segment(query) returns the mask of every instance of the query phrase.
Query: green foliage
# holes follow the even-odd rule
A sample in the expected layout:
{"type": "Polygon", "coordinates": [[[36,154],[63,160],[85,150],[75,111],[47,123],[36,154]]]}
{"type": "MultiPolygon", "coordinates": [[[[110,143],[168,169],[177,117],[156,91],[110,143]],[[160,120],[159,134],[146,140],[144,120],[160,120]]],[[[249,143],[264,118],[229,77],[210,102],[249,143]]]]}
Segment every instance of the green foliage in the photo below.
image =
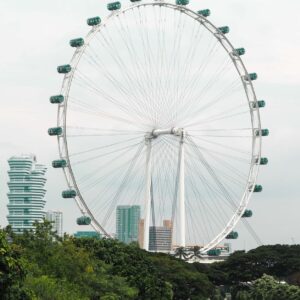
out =
{"type": "Polygon", "coordinates": [[[7,241],[8,237],[6,233],[2,230],[0,230],[0,291],[1,299],[4,300],[26,299],[30,299],[30,292],[23,288],[23,282],[25,278],[26,274],[24,261],[21,256],[22,255],[20,247],[15,245],[11,246],[7,241]]]}
{"type": "MultiPolygon", "coordinates": [[[[281,300],[300,299],[300,287],[282,283],[265,273],[290,282],[300,280],[300,246],[284,246],[278,245],[260,247],[247,253],[240,251],[234,253],[225,262],[208,265],[196,263],[191,264],[184,261],[187,256],[183,248],[178,248],[175,255],[181,259],[166,254],[156,253],[149,253],[138,248],[136,243],[126,245],[113,239],[105,239],[101,240],[88,238],[77,239],[66,235],[61,239],[51,231],[51,223],[46,221],[42,223],[37,223],[35,231],[27,232],[21,235],[14,235],[10,227],[5,230],[0,230],[0,290],[1,300],[62,300],[66,299],[83,300],[136,300],[188,300],[219,300],[224,299],[225,292],[231,291],[234,300],[281,300]]],[[[200,257],[199,247],[194,247],[191,257],[200,257]]]]}
{"type": "Polygon", "coordinates": [[[164,277],[166,280],[172,284],[173,290],[174,295],[172,299],[206,299],[214,293],[214,287],[208,279],[206,275],[198,272],[194,265],[185,262],[179,259],[177,259],[165,254],[154,254],[156,255],[151,255],[151,259],[154,264],[159,272],[160,276],[164,277]]]}
{"type": "Polygon", "coordinates": [[[175,251],[175,252],[174,256],[180,259],[184,259],[184,260],[188,259],[188,253],[187,255],[186,251],[184,247],[178,247],[175,251]]]}
{"type": "Polygon", "coordinates": [[[46,221],[43,223],[36,224],[36,228],[35,232],[27,232],[22,235],[13,236],[14,244],[23,248],[23,257],[26,262],[26,267],[28,271],[28,275],[25,282],[25,287],[33,293],[37,299],[96,299],[102,299],[109,296],[119,300],[121,296],[125,299],[135,299],[138,291],[134,288],[129,286],[125,279],[119,276],[115,276],[111,274],[109,265],[93,256],[92,253],[76,246],[73,239],[66,236],[62,242],[51,230],[51,224],[46,221]]]}
{"type": "Polygon", "coordinates": [[[100,240],[88,238],[77,239],[66,235],[63,240],[58,238],[51,230],[51,224],[46,221],[42,223],[36,223],[36,231],[26,232],[21,235],[15,236],[11,233],[14,246],[21,248],[24,261],[28,274],[23,286],[32,293],[32,299],[94,299],[135,299],[156,300],[187,299],[198,300],[206,299],[214,293],[214,288],[205,275],[201,274],[193,265],[177,259],[168,255],[152,254],[138,248],[136,243],[126,245],[115,240],[109,239],[100,240]]]}
{"type": "Polygon", "coordinates": [[[248,291],[242,290],[240,291],[238,291],[235,297],[235,300],[249,300],[253,299],[250,297],[252,297],[248,291]]]}
{"type": "Polygon", "coordinates": [[[250,286],[248,291],[243,290],[238,292],[234,298],[236,300],[250,300],[255,299],[260,300],[295,300],[300,299],[300,288],[295,286],[289,285],[283,282],[276,281],[272,276],[267,275],[263,275],[260,279],[255,280],[251,286],[250,286]]]}
{"type": "Polygon", "coordinates": [[[235,285],[241,282],[249,282],[262,277],[265,274],[271,275],[284,280],[291,284],[300,284],[300,245],[276,245],[272,246],[261,246],[246,253],[243,251],[234,252],[225,262],[215,264],[204,270],[202,266],[198,266],[198,270],[206,273],[212,282],[218,285],[235,285]]]}
{"type": "Polygon", "coordinates": [[[135,287],[139,290],[138,299],[158,299],[162,300],[173,299],[206,299],[213,293],[214,288],[205,275],[199,273],[193,265],[164,254],[152,254],[139,249],[136,244],[125,245],[117,241],[109,239],[105,240],[80,239],[75,241],[77,245],[93,252],[96,257],[112,265],[111,273],[127,278],[130,285],[135,287]]]}
{"type": "Polygon", "coordinates": [[[172,286],[160,275],[148,256],[150,254],[142,250],[135,244],[126,245],[117,241],[109,239],[104,240],[86,239],[79,239],[75,241],[76,245],[85,249],[93,253],[95,257],[111,265],[111,274],[118,276],[125,277],[130,285],[138,290],[138,299],[152,299],[154,300],[159,299],[163,300],[172,299],[172,286]]]}
{"type": "Polygon", "coordinates": [[[82,296],[80,290],[78,290],[77,286],[66,281],[56,280],[58,279],[51,278],[45,275],[38,277],[33,277],[29,276],[26,280],[26,285],[34,294],[35,300],[70,300],[68,299],[77,300],[87,300],[90,298],[82,296]]]}

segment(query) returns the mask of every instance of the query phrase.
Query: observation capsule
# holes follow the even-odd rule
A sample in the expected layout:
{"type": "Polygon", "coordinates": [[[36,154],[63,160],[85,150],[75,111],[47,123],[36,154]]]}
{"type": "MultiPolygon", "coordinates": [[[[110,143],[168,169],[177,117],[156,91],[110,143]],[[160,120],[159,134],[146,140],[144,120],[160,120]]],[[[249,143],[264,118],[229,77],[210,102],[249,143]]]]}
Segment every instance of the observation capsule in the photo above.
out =
{"type": "Polygon", "coordinates": [[[90,225],[91,223],[91,218],[87,216],[84,216],[77,218],[77,224],[80,225],[90,225]]]}
{"type": "Polygon", "coordinates": [[[221,250],[219,249],[212,249],[208,251],[207,254],[207,255],[212,256],[220,256],[221,252],[221,250]]]}
{"type": "Polygon", "coordinates": [[[262,129],[261,131],[261,135],[264,136],[268,136],[269,134],[269,130],[267,129],[262,129]]]}
{"type": "Polygon", "coordinates": [[[64,96],[62,95],[54,95],[56,96],[51,96],[50,99],[50,103],[55,104],[59,104],[63,102],[64,100],[64,96]]]}
{"type": "Polygon", "coordinates": [[[222,34],[226,34],[229,33],[230,30],[228,26],[222,26],[224,27],[219,27],[218,29],[222,34]]]}
{"type": "Polygon", "coordinates": [[[101,18],[98,16],[90,18],[87,19],[87,23],[89,26],[93,26],[97,25],[101,23],[101,18]]]}
{"type": "Polygon", "coordinates": [[[62,197],[65,198],[72,198],[76,197],[77,194],[75,190],[66,190],[62,192],[62,197]]]}
{"type": "Polygon", "coordinates": [[[179,5],[188,5],[189,4],[189,0],[176,0],[176,4],[179,5]]]}
{"type": "Polygon", "coordinates": [[[268,163],[268,158],[264,157],[259,158],[261,159],[257,159],[256,163],[258,164],[259,163],[261,165],[267,165],[268,163]]]}
{"type": "Polygon", "coordinates": [[[197,12],[198,14],[204,16],[202,17],[206,17],[210,16],[211,12],[209,9],[203,9],[205,10],[201,10],[197,12]]]}
{"type": "Polygon", "coordinates": [[[262,192],[263,188],[261,185],[255,185],[253,192],[262,192]]]}
{"type": "Polygon", "coordinates": [[[233,53],[235,54],[233,55],[237,55],[240,56],[244,55],[246,51],[245,48],[239,48],[235,49],[233,53]]]}
{"type": "Polygon", "coordinates": [[[111,11],[117,10],[121,8],[121,3],[119,2],[113,2],[108,4],[107,3],[107,8],[110,12],[111,11]]]}
{"type": "Polygon", "coordinates": [[[82,47],[80,46],[84,45],[84,39],[82,38],[78,38],[70,40],[70,41],[69,43],[71,47],[76,47],[74,48],[78,47],[82,47]]]}
{"type": "Polygon", "coordinates": [[[242,216],[242,218],[247,218],[252,217],[253,213],[252,210],[245,210],[242,216]]]}
{"type": "Polygon", "coordinates": [[[226,236],[226,239],[237,239],[238,237],[238,232],[232,231],[226,236]]]}
{"type": "Polygon", "coordinates": [[[262,108],[266,106],[266,102],[263,100],[258,100],[257,102],[253,102],[253,108],[262,108]]]}
{"type": "Polygon", "coordinates": [[[53,168],[63,168],[67,166],[67,161],[63,159],[64,160],[54,160],[52,163],[53,168]]]}
{"type": "Polygon", "coordinates": [[[67,65],[62,65],[57,67],[57,69],[58,73],[62,74],[66,74],[70,72],[72,68],[71,67],[68,63],[67,65]]]}
{"type": "Polygon", "coordinates": [[[249,74],[244,76],[244,79],[247,81],[253,81],[257,79],[258,78],[257,73],[249,73],[249,74]]]}
{"type": "Polygon", "coordinates": [[[256,136],[268,136],[269,134],[269,130],[267,129],[260,129],[262,130],[257,130],[256,132],[256,136]]]}
{"type": "Polygon", "coordinates": [[[51,136],[56,136],[61,135],[63,131],[61,127],[52,127],[54,128],[49,128],[48,130],[48,134],[51,136]]]}

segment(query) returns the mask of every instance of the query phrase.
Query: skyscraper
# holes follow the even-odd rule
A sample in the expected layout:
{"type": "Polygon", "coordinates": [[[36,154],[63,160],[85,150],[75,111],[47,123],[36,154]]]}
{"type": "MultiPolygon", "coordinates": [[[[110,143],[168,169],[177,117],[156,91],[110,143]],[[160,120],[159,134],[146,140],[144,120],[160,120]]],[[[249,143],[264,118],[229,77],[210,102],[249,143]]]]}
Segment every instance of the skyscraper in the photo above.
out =
{"type": "Polygon", "coordinates": [[[51,222],[52,223],[52,227],[53,231],[55,231],[58,236],[62,237],[63,235],[63,216],[62,212],[58,211],[47,211],[45,219],[51,222]]]}
{"type": "Polygon", "coordinates": [[[34,229],[33,223],[36,221],[41,222],[45,216],[44,210],[45,202],[44,198],[46,191],[44,188],[46,181],[45,172],[46,174],[46,166],[36,163],[36,157],[33,155],[24,155],[20,156],[11,157],[8,161],[10,168],[8,172],[9,178],[8,186],[9,190],[8,194],[9,204],[7,205],[9,213],[7,217],[9,225],[11,225],[14,232],[21,233],[25,230],[34,229]]]}
{"type": "Polygon", "coordinates": [[[163,226],[150,226],[149,231],[149,250],[151,251],[155,251],[168,252],[172,250],[172,221],[170,220],[164,220],[163,222],[163,226]]]}
{"type": "Polygon", "coordinates": [[[116,215],[116,229],[117,239],[125,243],[129,243],[133,241],[137,241],[138,239],[138,229],[140,217],[140,206],[117,206],[116,215]]]}
{"type": "Polygon", "coordinates": [[[140,219],[138,227],[138,243],[140,248],[143,248],[144,238],[144,219],[140,219]]]}

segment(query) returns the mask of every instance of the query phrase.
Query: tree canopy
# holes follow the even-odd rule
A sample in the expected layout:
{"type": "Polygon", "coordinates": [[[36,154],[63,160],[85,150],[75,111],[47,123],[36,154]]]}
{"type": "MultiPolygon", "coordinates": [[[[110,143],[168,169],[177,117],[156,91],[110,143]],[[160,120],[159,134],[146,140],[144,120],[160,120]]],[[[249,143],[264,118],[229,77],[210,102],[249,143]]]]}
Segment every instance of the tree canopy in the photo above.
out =
{"type": "MultiPolygon", "coordinates": [[[[15,235],[9,227],[4,230],[0,230],[0,290],[1,300],[65,300],[98,300],[136,299],[153,300],[200,300],[204,299],[223,300],[226,292],[231,292],[233,300],[262,299],[270,300],[274,299],[279,300],[300,299],[299,279],[300,275],[300,245],[289,246],[285,245],[263,246],[248,252],[238,251],[232,254],[226,261],[211,264],[189,263],[184,260],[184,249],[178,249],[174,256],[160,253],[150,253],[140,249],[136,243],[126,245],[113,239],[77,238],[65,235],[63,239],[58,237],[51,229],[51,224],[46,221],[42,223],[36,223],[35,231],[25,232],[21,235],[15,235]]],[[[193,256],[198,256],[200,248],[195,247],[193,256]]]]}

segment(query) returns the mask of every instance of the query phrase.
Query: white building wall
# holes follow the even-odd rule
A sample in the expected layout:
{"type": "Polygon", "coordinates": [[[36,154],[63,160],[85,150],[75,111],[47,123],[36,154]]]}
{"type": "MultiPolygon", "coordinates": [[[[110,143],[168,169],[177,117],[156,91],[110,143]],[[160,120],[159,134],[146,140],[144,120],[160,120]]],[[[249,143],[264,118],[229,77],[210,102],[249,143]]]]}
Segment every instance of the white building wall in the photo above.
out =
{"type": "Polygon", "coordinates": [[[50,221],[52,224],[53,231],[55,231],[58,236],[63,237],[63,213],[59,211],[47,211],[46,214],[46,220],[50,221]]]}
{"type": "Polygon", "coordinates": [[[10,168],[8,172],[9,178],[8,186],[9,188],[8,196],[9,202],[7,206],[9,213],[7,217],[9,225],[11,225],[14,232],[21,233],[25,230],[34,230],[34,225],[33,227],[34,221],[41,222],[45,216],[44,210],[45,202],[44,198],[46,191],[44,188],[46,181],[45,175],[47,168],[43,165],[37,163],[35,155],[24,155],[18,156],[11,157],[8,161],[10,168]]]}

